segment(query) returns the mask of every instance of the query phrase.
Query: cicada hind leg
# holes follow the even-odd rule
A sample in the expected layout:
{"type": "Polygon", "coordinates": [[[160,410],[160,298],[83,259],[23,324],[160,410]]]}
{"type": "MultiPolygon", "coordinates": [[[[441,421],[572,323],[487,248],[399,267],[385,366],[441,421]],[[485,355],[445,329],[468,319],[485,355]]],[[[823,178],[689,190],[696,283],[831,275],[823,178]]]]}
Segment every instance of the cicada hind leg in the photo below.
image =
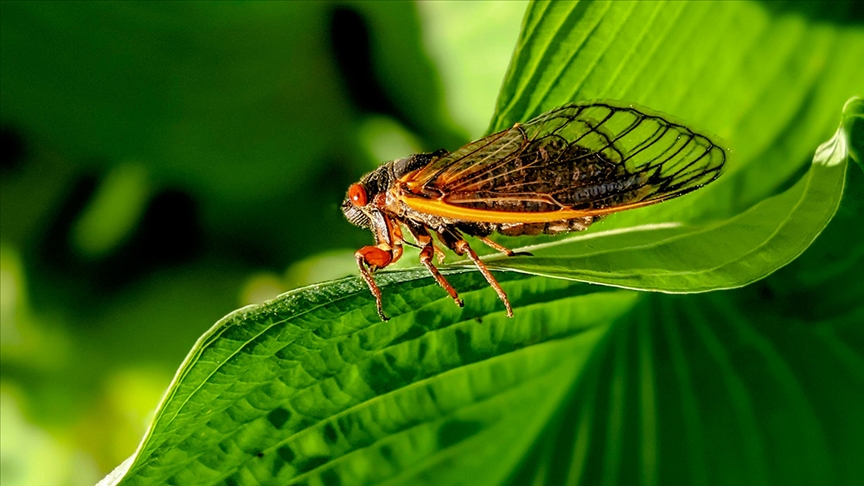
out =
{"type": "MultiPolygon", "coordinates": [[[[513,311],[508,298],[506,294],[500,285],[476,253],[458,231],[452,228],[441,228],[438,232],[439,237],[444,244],[460,256],[467,256],[476,266],[504,304],[507,312],[507,317],[513,317],[513,311]]],[[[516,255],[517,253],[493,242],[484,238],[483,241],[494,248],[502,251],[510,256],[516,255]]]]}

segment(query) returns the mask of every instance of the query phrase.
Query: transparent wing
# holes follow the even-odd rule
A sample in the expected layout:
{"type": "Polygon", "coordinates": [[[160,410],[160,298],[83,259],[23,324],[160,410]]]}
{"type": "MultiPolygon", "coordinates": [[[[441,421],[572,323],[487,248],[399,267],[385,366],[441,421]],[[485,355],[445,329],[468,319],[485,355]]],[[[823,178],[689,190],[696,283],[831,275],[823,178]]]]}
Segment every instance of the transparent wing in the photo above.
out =
{"type": "Polygon", "coordinates": [[[403,178],[413,193],[448,205],[485,210],[529,213],[574,210],[603,214],[662,201],[690,192],[714,180],[720,173],[726,158],[724,150],[708,137],[644,108],[605,102],[566,105],[546,113],[526,123],[475,141],[403,178]]]}
{"type": "Polygon", "coordinates": [[[522,148],[528,140],[524,131],[518,128],[518,124],[512,128],[496,133],[467,144],[457,150],[437,159],[423,168],[404,176],[401,180],[408,183],[415,188],[444,187],[449,182],[482,170],[501,161],[510,158],[522,148]]]}

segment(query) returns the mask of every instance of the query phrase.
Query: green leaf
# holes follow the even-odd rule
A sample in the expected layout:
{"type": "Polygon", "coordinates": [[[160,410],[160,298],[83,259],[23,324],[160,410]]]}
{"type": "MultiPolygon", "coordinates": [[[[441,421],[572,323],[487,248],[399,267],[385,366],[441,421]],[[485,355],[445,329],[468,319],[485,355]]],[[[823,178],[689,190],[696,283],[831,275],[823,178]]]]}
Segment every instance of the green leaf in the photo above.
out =
{"type": "MultiPolygon", "coordinates": [[[[398,300],[409,310],[385,323],[378,321],[363,283],[350,279],[290,293],[271,304],[239,311],[222,320],[202,338],[181,369],[124,484],[153,484],[171,480],[187,484],[208,484],[229,476],[240,482],[283,484],[293,481],[328,482],[338,475],[346,485],[360,479],[381,480],[405,473],[419,480],[449,462],[470,456],[459,452],[490,441],[497,443],[505,437],[511,465],[530,447],[532,438],[511,423],[524,423],[538,434],[611,319],[625,311],[637,297],[628,291],[585,295],[586,306],[574,306],[579,294],[593,290],[578,283],[512,274],[503,279],[522,305],[518,326],[504,316],[495,296],[477,273],[450,276],[474,305],[468,312],[439,297],[429,304],[434,291],[423,274],[410,272],[400,275],[398,300]],[[400,465],[416,464],[403,472],[400,465]],[[561,373],[572,377],[561,382],[561,373]]],[[[494,448],[467,461],[478,476],[505,450],[494,448]]],[[[455,468],[452,482],[465,471],[455,468]]]]}

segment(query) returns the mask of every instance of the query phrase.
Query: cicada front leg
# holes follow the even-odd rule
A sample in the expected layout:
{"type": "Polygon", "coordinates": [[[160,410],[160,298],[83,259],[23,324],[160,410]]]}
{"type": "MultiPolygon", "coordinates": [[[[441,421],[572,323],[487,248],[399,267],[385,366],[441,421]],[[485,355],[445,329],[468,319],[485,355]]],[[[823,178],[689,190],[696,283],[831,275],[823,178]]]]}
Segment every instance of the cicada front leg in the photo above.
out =
{"type": "Polygon", "coordinates": [[[377,246],[366,246],[361,248],[355,252],[355,259],[360,270],[362,278],[366,283],[376,300],[376,306],[379,317],[384,321],[390,320],[383,312],[382,299],[382,294],[380,289],[375,282],[372,273],[377,270],[383,268],[396,261],[401,256],[402,250],[401,245],[390,249],[387,244],[377,246]]]}

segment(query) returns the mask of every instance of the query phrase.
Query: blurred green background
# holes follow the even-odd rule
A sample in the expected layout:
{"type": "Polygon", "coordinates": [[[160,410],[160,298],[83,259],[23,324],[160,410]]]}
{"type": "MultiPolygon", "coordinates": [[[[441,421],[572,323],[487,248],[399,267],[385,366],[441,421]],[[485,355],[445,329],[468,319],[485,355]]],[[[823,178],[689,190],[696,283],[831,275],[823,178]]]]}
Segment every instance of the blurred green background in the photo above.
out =
{"type": "Polygon", "coordinates": [[[338,206],[348,185],[381,162],[417,151],[456,147],[485,133],[519,30],[526,2],[403,2],[112,3],[108,2],[3,2],[0,14],[0,218],[0,366],[0,483],[13,484],[92,484],[133,452],[165,387],[194,341],[220,317],[240,306],[263,301],[291,288],[354,273],[351,253],[372,237],[344,221],[338,206]]]}

